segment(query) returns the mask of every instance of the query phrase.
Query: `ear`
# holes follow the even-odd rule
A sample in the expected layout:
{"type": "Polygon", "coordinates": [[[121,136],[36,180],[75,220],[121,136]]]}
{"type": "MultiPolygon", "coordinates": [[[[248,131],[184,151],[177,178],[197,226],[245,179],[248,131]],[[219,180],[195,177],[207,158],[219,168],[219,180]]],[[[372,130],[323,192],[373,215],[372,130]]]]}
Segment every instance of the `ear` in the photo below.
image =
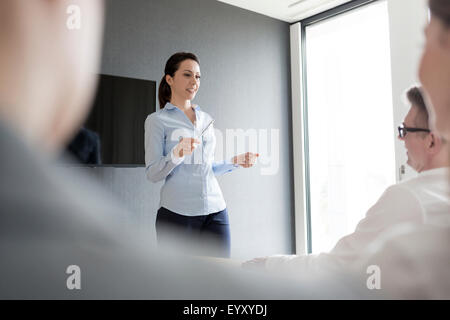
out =
{"type": "Polygon", "coordinates": [[[166,79],[165,77],[167,84],[168,82],[169,86],[172,86],[173,84],[173,79],[170,75],[166,75],[166,79]]]}
{"type": "Polygon", "coordinates": [[[442,142],[441,138],[433,133],[430,133],[427,145],[428,145],[428,152],[432,154],[436,154],[440,152],[442,144],[442,142]]]}

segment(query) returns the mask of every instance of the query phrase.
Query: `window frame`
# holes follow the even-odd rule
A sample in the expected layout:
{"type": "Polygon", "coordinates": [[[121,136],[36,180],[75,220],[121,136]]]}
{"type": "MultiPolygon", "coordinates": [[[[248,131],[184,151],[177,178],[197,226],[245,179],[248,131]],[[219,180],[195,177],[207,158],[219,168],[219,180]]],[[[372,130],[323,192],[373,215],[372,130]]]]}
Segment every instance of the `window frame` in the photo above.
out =
{"type": "Polygon", "coordinates": [[[310,183],[308,121],[307,76],[306,37],[306,27],[373,3],[380,0],[354,0],[349,2],[291,24],[291,61],[292,71],[291,75],[292,89],[292,104],[293,108],[292,113],[293,128],[294,162],[295,226],[295,250],[296,254],[312,254],[312,233],[310,193],[310,183]],[[297,155],[300,151],[301,155],[297,155]]]}

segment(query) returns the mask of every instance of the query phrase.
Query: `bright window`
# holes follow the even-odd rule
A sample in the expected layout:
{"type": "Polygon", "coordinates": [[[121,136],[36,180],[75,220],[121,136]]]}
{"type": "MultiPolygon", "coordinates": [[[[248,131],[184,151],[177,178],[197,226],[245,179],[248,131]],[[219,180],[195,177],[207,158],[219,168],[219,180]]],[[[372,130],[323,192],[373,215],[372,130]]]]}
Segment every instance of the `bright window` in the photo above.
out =
{"type": "Polygon", "coordinates": [[[365,215],[370,206],[374,204],[387,186],[395,183],[395,166],[393,113],[391,84],[388,9],[386,0],[376,2],[305,27],[306,47],[306,84],[307,94],[306,107],[308,126],[307,136],[309,173],[309,206],[312,253],[331,250],[339,238],[354,231],[357,224],[365,215]]]}

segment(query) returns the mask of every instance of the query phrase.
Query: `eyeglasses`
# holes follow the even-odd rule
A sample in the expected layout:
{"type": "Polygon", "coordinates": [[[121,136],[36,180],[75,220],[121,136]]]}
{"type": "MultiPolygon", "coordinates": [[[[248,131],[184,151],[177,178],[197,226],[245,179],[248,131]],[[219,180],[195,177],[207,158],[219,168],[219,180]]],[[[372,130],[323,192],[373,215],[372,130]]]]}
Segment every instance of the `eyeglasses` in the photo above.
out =
{"type": "Polygon", "coordinates": [[[398,126],[399,137],[402,138],[403,138],[406,136],[407,132],[426,132],[430,133],[431,132],[429,129],[419,128],[406,127],[404,124],[400,124],[402,125],[398,126]]]}

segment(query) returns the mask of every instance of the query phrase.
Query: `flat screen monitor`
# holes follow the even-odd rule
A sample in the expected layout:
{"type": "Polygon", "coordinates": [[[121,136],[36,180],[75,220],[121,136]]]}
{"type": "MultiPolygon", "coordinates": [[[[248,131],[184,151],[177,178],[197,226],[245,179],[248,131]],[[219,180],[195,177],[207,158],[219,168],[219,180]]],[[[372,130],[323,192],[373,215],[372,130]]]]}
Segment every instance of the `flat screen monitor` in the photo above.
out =
{"type": "Polygon", "coordinates": [[[84,131],[89,131],[99,138],[100,150],[100,161],[101,165],[112,166],[142,166],[145,164],[144,145],[144,122],[148,115],[156,111],[156,81],[101,74],[99,79],[98,88],[91,111],[84,125],[84,131]]]}

